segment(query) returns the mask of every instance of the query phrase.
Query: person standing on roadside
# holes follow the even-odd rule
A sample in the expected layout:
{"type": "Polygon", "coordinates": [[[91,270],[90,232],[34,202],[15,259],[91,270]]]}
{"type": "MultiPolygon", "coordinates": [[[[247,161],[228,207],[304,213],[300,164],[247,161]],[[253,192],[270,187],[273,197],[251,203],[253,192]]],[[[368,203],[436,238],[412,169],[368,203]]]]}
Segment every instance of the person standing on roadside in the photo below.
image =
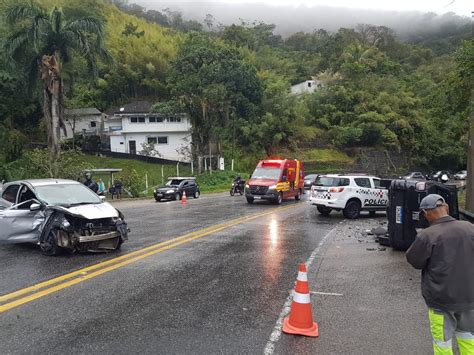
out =
{"type": "Polygon", "coordinates": [[[452,337],[456,338],[461,355],[474,355],[474,225],[465,221],[459,221],[449,216],[449,207],[441,195],[431,194],[422,199],[420,206],[420,212],[424,215],[430,226],[419,233],[411,246],[406,253],[407,260],[414,268],[422,270],[422,280],[421,284],[422,294],[429,309],[429,317],[431,332],[433,339],[434,354],[438,355],[453,354],[452,345],[452,337]]]}

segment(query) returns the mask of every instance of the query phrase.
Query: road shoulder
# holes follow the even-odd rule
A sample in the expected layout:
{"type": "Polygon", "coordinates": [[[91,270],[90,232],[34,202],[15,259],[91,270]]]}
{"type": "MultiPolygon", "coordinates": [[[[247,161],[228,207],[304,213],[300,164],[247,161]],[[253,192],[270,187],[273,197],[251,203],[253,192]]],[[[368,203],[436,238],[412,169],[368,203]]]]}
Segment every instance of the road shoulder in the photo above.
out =
{"type": "Polygon", "coordinates": [[[406,261],[404,253],[380,246],[373,236],[365,232],[386,222],[384,218],[371,219],[367,218],[354,221],[344,221],[333,230],[324,247],[309,272],[309,279],[312,299],[314,320],[318,322],[320,335],[318,339],[283,335],[276,349],[275,353],[284,353],[293,349],[300,353],[336,353],[345,354],[352,353],[375,354],[418,354],[431,352],[431,344],[425,304],[420,293],[420,273],[412,268],[406,261]]]}

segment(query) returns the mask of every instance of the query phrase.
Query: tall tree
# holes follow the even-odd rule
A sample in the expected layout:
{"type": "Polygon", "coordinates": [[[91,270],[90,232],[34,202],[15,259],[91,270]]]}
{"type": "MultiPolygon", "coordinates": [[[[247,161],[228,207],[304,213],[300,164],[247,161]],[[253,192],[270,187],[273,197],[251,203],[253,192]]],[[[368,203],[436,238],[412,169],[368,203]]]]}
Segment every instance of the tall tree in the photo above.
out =
{"type": "Polygon", "coordinates": [[[7,38],[4,45],[4,49],[12,64],[23,65],[29,73],[30,84],[31,88],[41,79],[43,92],[43,113],[47,124],[48,144],[51,159],[55,160],[60,154],[60,130],[65,128],[63,117],[64,85],[64,64],[70,62],[75,55],[83,56],[87,62],[92,76],[96,75],[96,69],[97,57],[101,57],[109,61],[110,57],[103,45],[104,32],[102,19],[90,16],[82,16],[66,17],[61,8],[55,7],[49,12],[34,1],[8,4],[5,13],[6,19],[11,29],[11,33],[7,38]]]}
{"type": "MultiPolygon", "coordinates": [[[[243,61],[242,57],[236,49],[218,42],[211,41],[208,37],[198,33],[190,33],[179,50],[176,58],[173,62],[168,81],[172,94],[178,99],[190,118],[193,129],[193,140],[198,156],[203,156],[205,147],[212,141],[219,142],[219,128],[228,126],[237,117],[250,117],[255,115],[261,100],[261,86],[256,75],[256,69],[243,61]]],[[[202,159],[198,159],[199,164],[202,159]]]]}

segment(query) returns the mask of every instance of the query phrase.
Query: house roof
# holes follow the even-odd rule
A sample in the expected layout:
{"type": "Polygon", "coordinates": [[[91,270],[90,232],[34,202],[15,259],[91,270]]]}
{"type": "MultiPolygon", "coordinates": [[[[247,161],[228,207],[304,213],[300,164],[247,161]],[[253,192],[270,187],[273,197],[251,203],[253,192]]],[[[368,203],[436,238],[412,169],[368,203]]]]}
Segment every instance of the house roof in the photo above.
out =
{"type": "Polygon", "coordinates": [[[73,115],[80,116],[95,115],[99,115],[103,114],[96,108],[91,107],[89,108],[84,108],[70,109],[66,109],[64,110],[64,114],[67,116],[75,116],[73,115]]]}
{"type": "Polygon", "coordinates": [[[143,113],[150,113],[153,105],[151,102],[143,100],[144,101],[135,101],[122,105],[118,107],[114,107],[107,111],[107,114],[111,115],[116,114],[120,114],[143,113]]]}

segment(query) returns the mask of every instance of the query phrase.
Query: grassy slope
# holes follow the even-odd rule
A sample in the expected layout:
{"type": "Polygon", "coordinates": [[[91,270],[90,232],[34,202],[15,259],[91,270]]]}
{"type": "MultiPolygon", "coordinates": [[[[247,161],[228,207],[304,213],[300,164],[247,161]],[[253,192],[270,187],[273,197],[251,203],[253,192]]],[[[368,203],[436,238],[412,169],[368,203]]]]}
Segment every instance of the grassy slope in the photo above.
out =
{"type": "MultiPolygon", "coordinates": [[[[166,182],[168,177],[177,175],[176,165],[164,165],[127,159],[92,156],[88,155],[84,159],[96,168],[116,168],[123,169],[124,172],[134,169],[137,173],[140,179],[142,187],[142,191],[145,191],[145,187],[146,175],[148,178],[148,187],[149,185],[148,195],[152,194],[152,187],[162,184],[162,181],[166,182]],[[162,174],[162,166],[163,168],[163,177],[162,174]]],[[[231,180],[236,173],[231,171],[223,171],[215,172],[211,175],[208,173],[198,176],[196,170],[194,176],[197,176],[197,179],[203,193],[212,192],[227,191],[230,187],[231,180]]],[[[179,176],[192,176],[190,167],[179,166],[179,176]]],[[[109,178],[109,175],[104,175],[103,179],[106,184],[109,178]]],[[[120,179],[120,174],[115,175],[120,179]]]]}

